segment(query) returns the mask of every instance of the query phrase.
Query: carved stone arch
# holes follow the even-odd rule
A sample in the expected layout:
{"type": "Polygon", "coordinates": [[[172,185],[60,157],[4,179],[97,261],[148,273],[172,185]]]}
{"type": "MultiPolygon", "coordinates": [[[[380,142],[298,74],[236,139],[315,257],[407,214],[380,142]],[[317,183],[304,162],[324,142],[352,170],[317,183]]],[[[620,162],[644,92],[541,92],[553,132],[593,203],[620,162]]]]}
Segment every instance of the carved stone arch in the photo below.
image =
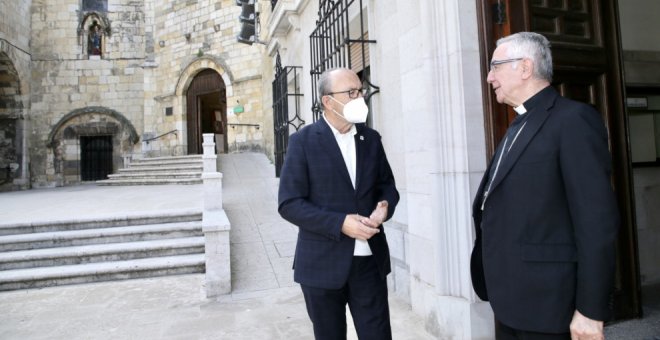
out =
{"type": "Polygon", "coordinates": [[[79,35],[83,33],[87,28],[92,21],[93,20],[98,20],[99,24],[103,29],[104,34],[111,37],[111,23],[105,14],[97,11],[88,11],[84,12],[80,19],[77,31],[79,35]]]}
{"type": "Polygon", "coordinates": [[[0,82],[0,106],[0,117],[11,118],[21,118],[23,109],[25,107],[22,94],[23,90],[21,87],[21,76],[10,55],[9,44],[4,44],[4,40],[0,40],[0,77],[3,79],[0,82]]]}
{"type": "Polygon", "coordinates": [[[121,129],[127,132],[128,138],[126,140],[135,145],[139,140],[140,138],[131,122],[120,113],[114,110],[105,107],[97,106],[87,107],[73,110],[60,119],[60,120],[52,129],[48,137],[48,147],[54,147],[58,133],[62,132],[63,128],[71,121],[78,117],[93,114],[98,114],[102,116],[107,116],[118,122],[121,129]]]}
{"type": "Polygon", "coordinates": [[[0,191],[15,190],[15,180],[24,179],[28,177],[27,165],[29,156],[25,153],[27,136],[25,121],[29,105],[28,96],[23,94],[28,92],[22,88],[22,84],[27,84],[29,80],[22,81],[20,64],[16,65],[16,49],[4,40],[0,38],[0,191]]]}
{"type": "Polygon", "coordinates": [[[117,111],[104,107],[87,107],[73,110],[60,119],[50,132],[47,141],[47,145],[52,153],[52,164],[48,164],[54,169],[55,181],[60,184],[76,183],[81,181],[81,162],[82,156],[81,142],[82,138],[107,136],[112,144],[112,171],[116,171],[120,166],[124,157],[131,154],[134,146],[140,139],[132,123],[117,111]]]}
{"type": "Polygon", "coordinates": [[[184,95],[186,90],[196,75],[201,71],[205,69],[213,69],[221,76],[226,86],[227,96],[233,95],[233,87],[234,77],[226,63],[220,57],[204,56],[194,60],[185,67],[181,73],[175,86],[174,92],[176,96],[180,96],[184,95]]]}
{"type": "MultiPolygon", "coordinates": [[[[176,112],[182,115],[183,123],[183,133],[182,138],[188,153],[193,154],[199,152],[202,129],[197,119],[193,117],[196,113],[188,111],[198,108],[192,103],[188,102],[187,93],[193,81],[202,71],[209,70],[215,71],[220,77],[223,83],[224,91],[224,108],[221,113],[223,117],[222,119],[226,124],[226,104],[233,96],[233,89],[234,77],[229,68],[221,57],[205,55],[195,59],[185,66],[179,76],[174,89],[174,102],[176,112]]],[[[227,136],[225,132],[222,144],[227,145],[227,136]]]]}

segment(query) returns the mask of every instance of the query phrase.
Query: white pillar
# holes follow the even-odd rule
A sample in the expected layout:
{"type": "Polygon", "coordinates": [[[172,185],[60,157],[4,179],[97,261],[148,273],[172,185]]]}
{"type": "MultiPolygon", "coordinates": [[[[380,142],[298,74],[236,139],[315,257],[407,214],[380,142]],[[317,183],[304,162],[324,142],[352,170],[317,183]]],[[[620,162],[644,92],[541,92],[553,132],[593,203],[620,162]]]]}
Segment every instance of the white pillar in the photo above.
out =
{"type": "Polygon", "coordinates": [[[214,151],[213,134],[204,134],[204,153],[203,157],[204,163],[204,171],[202,175],[204,195],[203,200],[203,210],[202,229],[205,240],[205,255],[206,275],[205,279],[206,295],[209,298],[224,294],[231,293],[230,243],[229,234],[231,228],[230,223],[223,209],[222,198],[222,174],[216,171],[216,158],[214,151]]]}
{"type": "Polygon", "coordinates": [[[213,142],[214,134],[210,133],[206,134],[203,134],[203,157],[202,155],[203,163],[203,173],[212,172],[216,172],[217,167],[216,162],[217,157],[215,154],[215,143],[213,142]]]}
{"type": "Polygon", "coordinates": [[[433,90],[436,94],[432,107],[436,107],[437,145],[435,164],[432,173],[432,201],[439,208],[433,210],[432,218],[437,224],[435,252],[435,290],[436,298],[434,307],[440,326],[449,325],[449,334],[458,339],[494,339],[494,323],[492,311],[489,304],[479,300],[472,288],[470,274],[470,257],[474,239],[474,229],[471,217],[471,203],[486,165],[484,124],[481,86],[483,82],[480,65],[477,13],[477,7],[474,1],[451,0],[438,2],[420,2],[422,13],[428,13],[423,21],[428,20],[429,26],[423,39],[431,42],[432,83],[437,85],[433,90]]]}

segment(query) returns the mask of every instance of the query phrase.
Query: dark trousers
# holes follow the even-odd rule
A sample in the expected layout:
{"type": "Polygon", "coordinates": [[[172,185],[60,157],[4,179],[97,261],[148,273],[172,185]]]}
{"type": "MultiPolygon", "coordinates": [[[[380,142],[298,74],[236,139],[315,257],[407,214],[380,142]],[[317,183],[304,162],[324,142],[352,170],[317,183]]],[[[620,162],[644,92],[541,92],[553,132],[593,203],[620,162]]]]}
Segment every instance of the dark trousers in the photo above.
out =
{"type": "Polygon", "coordinates": [[[571,340],[570,332],[558,334],[548,333],[542,333],[518,330],[505,325],[500,322],[496,320],[495,330],[497,340],[571,340]]]}
{"type": "Polygon", "coordinates": [[[380,277],[374,256],[354,256],[347,283],[342,288],[335,290],[318,288],[301,285],[302,291],[304,296],[308,314],[313,324],[315,339],[320,340],[345,340],[347,335],[346,314],[346,304],[350,309],[359,340],[383,340],[392,339],[390,321],[388,301],[388,293],[386,279],[380,277]]]}

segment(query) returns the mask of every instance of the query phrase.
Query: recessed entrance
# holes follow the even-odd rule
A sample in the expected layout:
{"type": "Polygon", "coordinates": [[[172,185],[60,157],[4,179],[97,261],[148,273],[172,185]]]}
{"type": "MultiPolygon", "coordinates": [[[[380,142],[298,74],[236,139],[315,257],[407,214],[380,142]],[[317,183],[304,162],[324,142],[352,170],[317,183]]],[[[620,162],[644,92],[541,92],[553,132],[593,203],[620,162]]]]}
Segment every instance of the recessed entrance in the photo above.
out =
{"type": "Polygon", "coordinates": [[[80,164],[81,181],[92,181],[106,179],[108,174],[112,173],[112,156],[113,152],[112,143],[112,136],[80,136],[81,159],[80,164]]]}
{"type": "Polygon", "coordinates": [[[219,74],[213,69],[205,69],[198,73],[192,81],[186,93],[187,108],[187,130],[188,154],[200,154],[202,151],[202,134],[207,133],[211,133],[215,134],[215,141],[218,153],[224,153],[227,149],[226,120],[226,88],[223,80],[219,74]]]}

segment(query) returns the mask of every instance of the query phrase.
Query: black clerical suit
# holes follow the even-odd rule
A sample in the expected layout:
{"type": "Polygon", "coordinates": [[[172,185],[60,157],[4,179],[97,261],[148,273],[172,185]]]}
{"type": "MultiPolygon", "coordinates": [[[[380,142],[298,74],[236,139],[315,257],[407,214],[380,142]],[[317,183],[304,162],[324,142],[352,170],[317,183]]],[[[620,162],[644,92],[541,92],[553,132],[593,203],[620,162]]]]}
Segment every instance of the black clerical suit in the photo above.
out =
{"type": "Polygon", "coordinates": [[[599,320],[607,320],[609,312],[608,304],[614,281],[615,240],[619,223],[618,211],[610,180],[611,166],[607,135],[601,115],[590,106],[562,97],[550,85],[523,103],[527,111],[514,143],[507,145],[508,154],[501,143],[482,180],[473,204],[473,215],[476,231],[476,239],[471,261],[472,282],[479,297],[490,302],[497,320],[505,325],[516,329],[547,333],[566,333],[576,309],[588,318],[599,320]],[[497,159],[505,151],[496,172],[497,159]]]}

